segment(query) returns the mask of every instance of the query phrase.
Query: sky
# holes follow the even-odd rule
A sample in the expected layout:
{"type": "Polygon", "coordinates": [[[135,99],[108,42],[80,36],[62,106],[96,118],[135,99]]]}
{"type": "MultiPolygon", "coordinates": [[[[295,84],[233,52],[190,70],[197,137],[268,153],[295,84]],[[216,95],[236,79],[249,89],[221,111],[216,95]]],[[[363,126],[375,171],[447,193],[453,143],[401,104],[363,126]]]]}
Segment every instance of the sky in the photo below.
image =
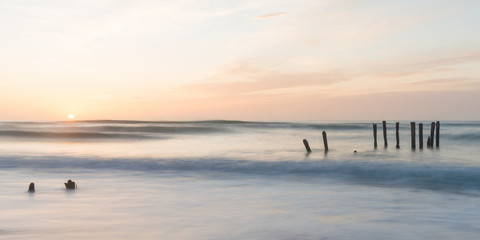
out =
{"type": "Polygon", "coordinates": [[[295,0],[221,0],[217,1],[199,0],[70,0],[0,0],[0,121],[39,121],[66,120],[70,113],[78,119],[184,120],[223,119],[265,121],[377,120],[480,120],[480,0],[295,0]]]}

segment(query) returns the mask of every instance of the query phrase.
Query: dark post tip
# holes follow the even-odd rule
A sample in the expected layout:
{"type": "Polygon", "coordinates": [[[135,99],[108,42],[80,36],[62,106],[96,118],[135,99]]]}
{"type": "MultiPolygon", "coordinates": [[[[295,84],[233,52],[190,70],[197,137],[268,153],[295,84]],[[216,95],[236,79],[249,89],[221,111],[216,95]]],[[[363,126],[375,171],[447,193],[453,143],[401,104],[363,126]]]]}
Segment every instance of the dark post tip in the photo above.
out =
{"type": "Polygon", "coordinates": [[[423,149],[423,123],[419,123],[419,148],[422,149],[423,149]]]}
{"type": "Polygon", "coordinates": [[[431,140],[429,144],[428,143],[427,141],[427,146],[429,147],[433,147],[434,136],[435,126],[435,122],[433,122],[431,123],[431,127],[430,140],[431,140]]]}
{"type": "Polygon", "coordinates": [[[382,121],[383,129],[384,145],[385,149],[386,148],[388,147],[387,136],[387,130],[386,121],[382,121]]]}
{"type": "Polygon", "coordinates": [[[312,152],[308,142],[306,139],[303,139],[303,142],[307,152],[309,153],[312,152]]]}
{"type": "Polygon", "coordinates": [[[75,182],[74,182],[70,180],[68,180],[67,183],[64,183],[66,187],[66,189],[76,189],[76,186],[75,182]]]}
{"type": "Polygon", "coordinates": [[[327,135],[325,131],[322,132],[323,140],[324,144],[325,152],[328,152],[328,148],[327,135]]]}
{"type": "Polygon", "coordinates": [[[398,149],[400,148],[400,144],[399,131],[399,122],[396,122],[396,148],[398,149]]]}
{"type": "Polygon", "coordinates": [[[32,193],[35,192],[35,185],[33,182],[29,184],[28,192],[32,193]]]}
{"type": "Polygon", "coordinates": [[[416,124],[415,122],[411,122],[411,146],[412,150],[416,148],[416,140],[415,142],[416,136],[416,124]]]}

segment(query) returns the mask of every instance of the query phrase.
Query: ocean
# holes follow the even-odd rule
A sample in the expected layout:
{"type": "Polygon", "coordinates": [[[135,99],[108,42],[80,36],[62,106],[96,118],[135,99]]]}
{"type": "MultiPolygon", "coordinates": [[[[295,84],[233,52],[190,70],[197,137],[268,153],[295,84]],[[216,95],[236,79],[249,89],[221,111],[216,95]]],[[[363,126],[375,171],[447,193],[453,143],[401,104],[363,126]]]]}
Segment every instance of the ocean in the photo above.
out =
{"type": "Polygon", "coordinates": [[[427,148],[425,139],[430,133],[430,121],[424,121],[424,149],[418,147],[418,127],[416,149],[411,148],[410,121],[400,122],[400,149],[395,147],[395,122],[391,121],[387,124],[388,147],[384,147],[380,121],[301,122],[194,121],[190,122],[154,121],[72,121],[68,122],[0,122],[0,239],[326,239],[480,239],[480,122],[441,122],[439,147],[427,148]],[[378,123],[378,148],[373,147],[372,123],[378,123]],[[77,190],[66,190],[64,183],[70,179],[77,183],[77,190]],[[329,151],[325,153],[322,137],[323,130],[327,133],[329,151]],[[307,139],[313,152],[307,154],[302,139],[307,139]],[[27,189],[30,182],[35,182],[36,193],[29,193],[27,189]]]}

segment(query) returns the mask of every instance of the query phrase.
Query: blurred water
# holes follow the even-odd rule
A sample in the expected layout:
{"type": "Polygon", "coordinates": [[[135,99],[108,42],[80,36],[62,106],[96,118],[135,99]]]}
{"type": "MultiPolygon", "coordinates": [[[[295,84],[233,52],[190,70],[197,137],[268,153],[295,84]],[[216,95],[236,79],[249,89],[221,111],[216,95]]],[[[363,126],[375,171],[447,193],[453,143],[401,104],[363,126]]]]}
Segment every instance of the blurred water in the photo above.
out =
{"type": "MultiPolygon", "coordinates": [[[[198,122],[168,122],[95,121],[89,122],[21,123],[0,123],[0,239],[291,239],[478,239],[480,235],[480,182],[479,147],[480,123],[449,122],[441,123],[441,148],[410,150],[410,123],[401,123],[401,149],[395,149],[394,123],[389,123],[389,148],[383,148],[383,141],[379,127],[379,147],[374,150],[371,123],[271,123],[218,121],[198,122]],[[321,138],[321,131],[327,131],[330,151],[325,155],[321,138]],[[69,179],[75,180],[79,188],[74,191],[65,191],[63,183],[69,179]],[[308,156],[301,142],[306,137],[314,151],[308,156]],[[37,191],[33,194],[26,193],[29,182],[35,182],[37,191]]],[[[429,135],[429,126],[424,131],[424,136],[429,135]]]]}

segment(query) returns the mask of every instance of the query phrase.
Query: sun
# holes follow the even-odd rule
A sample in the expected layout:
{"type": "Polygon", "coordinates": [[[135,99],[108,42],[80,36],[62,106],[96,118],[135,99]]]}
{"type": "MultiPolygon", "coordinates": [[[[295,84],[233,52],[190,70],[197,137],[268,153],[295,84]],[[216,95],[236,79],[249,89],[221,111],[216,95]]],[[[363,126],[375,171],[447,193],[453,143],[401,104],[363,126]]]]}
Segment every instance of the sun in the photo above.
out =
{"type": "Polygon", "coordinates": [[[69,120],[71,120],[75,119],[75,115],[71,114],[69,114],[68,117],[69,120]]]}

